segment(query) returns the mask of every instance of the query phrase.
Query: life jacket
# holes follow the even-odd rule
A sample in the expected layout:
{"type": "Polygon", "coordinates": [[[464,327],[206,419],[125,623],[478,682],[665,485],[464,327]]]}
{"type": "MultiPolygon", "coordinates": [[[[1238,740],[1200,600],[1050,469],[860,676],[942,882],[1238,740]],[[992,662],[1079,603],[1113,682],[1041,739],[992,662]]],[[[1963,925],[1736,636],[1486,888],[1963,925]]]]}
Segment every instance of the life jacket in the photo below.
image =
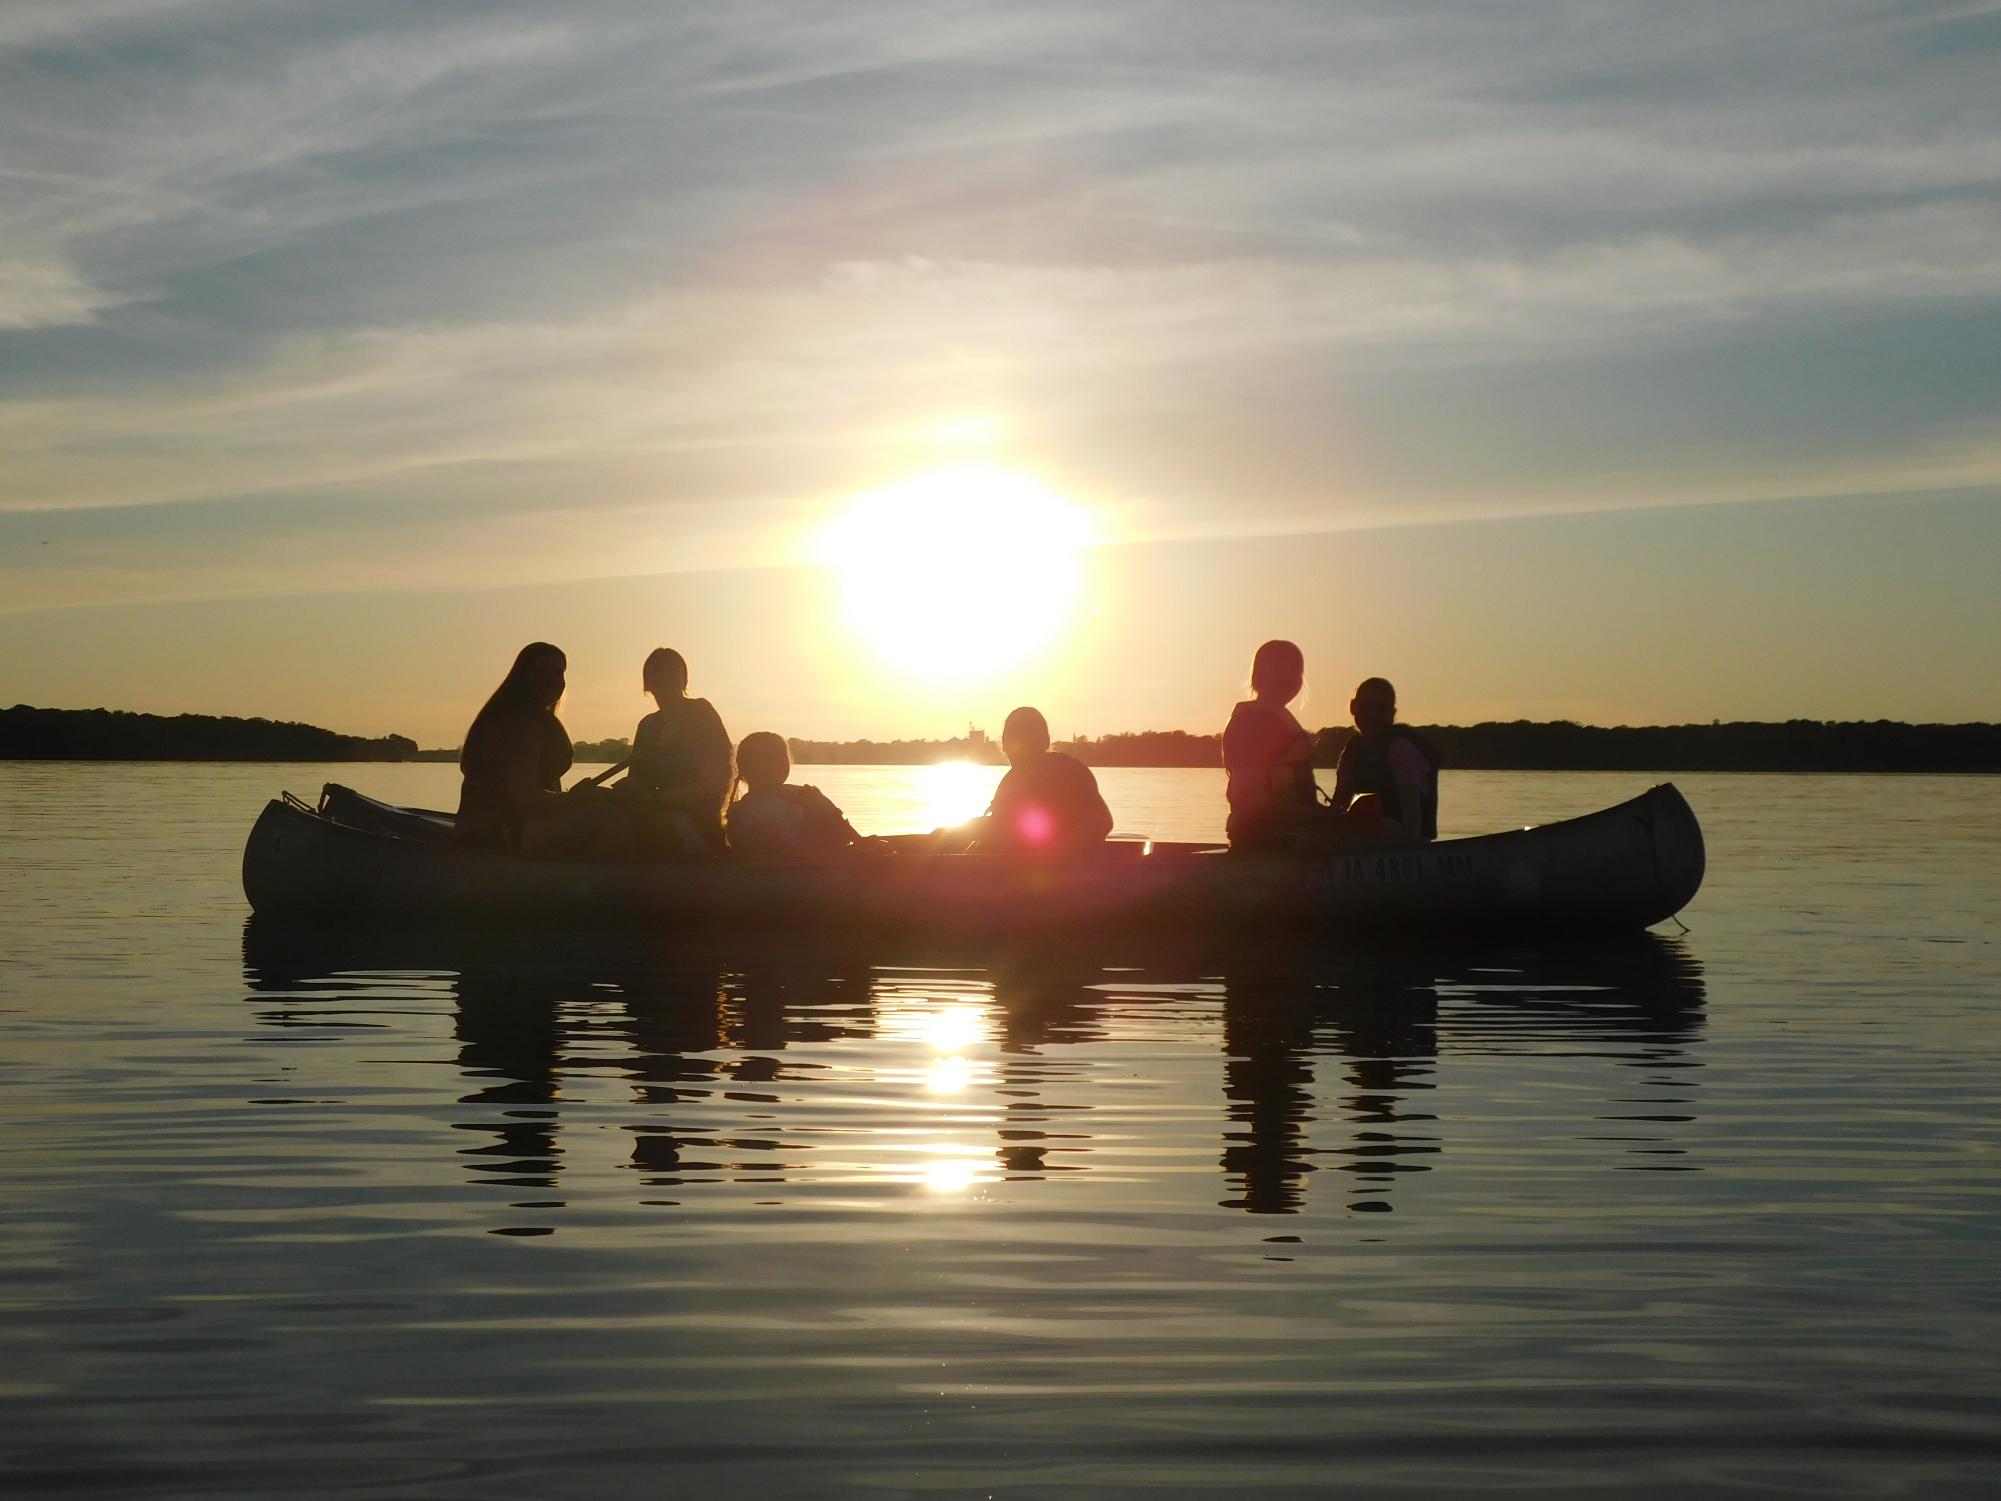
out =
{"type": "Polygon", "coordinates": [[[1422,754],[1427,766],[1421,813],[1421,834],[1426,841],[1437,838],[1438,772],[1443,756],[1423,735],[1400,723],[1392,726],[1379,745],[1371,746],[1359,735],[1352,737],[1344,747],[1336,768],[1336,787],[1342,798],[1369,792],[1379,797],[1385,817],[1402,823],[1405,812],[1389,760],[1390,748],[1400,739],[1410,742],[1422,754]]]}

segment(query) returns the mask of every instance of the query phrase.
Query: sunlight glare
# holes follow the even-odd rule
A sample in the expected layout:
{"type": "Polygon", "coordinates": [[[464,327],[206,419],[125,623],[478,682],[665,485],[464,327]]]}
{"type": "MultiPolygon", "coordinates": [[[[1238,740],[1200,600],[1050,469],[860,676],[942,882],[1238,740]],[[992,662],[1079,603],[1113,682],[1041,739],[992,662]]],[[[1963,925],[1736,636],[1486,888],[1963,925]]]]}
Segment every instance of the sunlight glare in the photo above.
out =
{"type": "Polygon", "coordinates": [[[938,1194],[952,1194],[962,1192],[974,1184],[980,1177],[979,1164],[964,1157],[938,1158],[926,1167],[923,1174],[924,1185],[932,1192],[938,1194]]]}
{"type": "Polygon", "coordinates": [[[980,463],[935,472],[860,498],[820,534],[818,556],[840,576],[850,625],[883,660],[917,676],[935,679],[975,677],[1019,662],[1041,649],[1067,626],[1078,589],[1081,551],[1093,540],[1084,510],[1024,475],[980,463]]]}
{"type": "Polygon", "coordinates": [[[959,1005],[928,1012],[920,1023],[925,1041],[934,1049],[941,1052],[959,1052],[980,1041],[983,1031],[983,1016],[977,1006],[959,1005]]]}
{"type": "Polygon", "coordinates": [[[935,1061],[925,1079],[925,1092],[935,1095],[954,1095],[963,1092],[972,1080],[973,1070],[971,1063],[962,1056],[954,1055],[935,1061]]]}
{"type": "Polygon", "coordinates": [[[911,822],[913,827],[932,828],[956,825],[981,815],[990,803],[1000,775],[1000,769],[963,761],[951,761],[916,768],[915,785],[919,805],[911,822]]]}

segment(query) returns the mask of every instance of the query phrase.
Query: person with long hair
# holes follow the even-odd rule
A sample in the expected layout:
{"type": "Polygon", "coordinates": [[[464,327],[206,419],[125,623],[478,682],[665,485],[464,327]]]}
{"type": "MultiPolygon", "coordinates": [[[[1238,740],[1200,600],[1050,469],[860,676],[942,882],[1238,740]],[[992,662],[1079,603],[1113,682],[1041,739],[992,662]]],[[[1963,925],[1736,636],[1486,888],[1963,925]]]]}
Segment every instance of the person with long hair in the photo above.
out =
{"type": "Polygon", "coordinates": [[[675,650],[660,646],[645,659],[641,683],[658,707],[639,722],[634,735],[630,774],[617,788],[631,819],[643,854],[658,856],[677,853],[721,852],[726,848],[723,815],[735,782],[732,744],[718,712],[708,700],[687,695],[689,675],[685,659],[675,650]]]}
{"type": "Polygon", "coordinates": [[[1312,768],[1313,740],[1288,707],[1303,691],[1305,676],[1303,653],[1293,641],[1272,639],[1256,649],[1251,674],[1252,698],[1236,704],[1223,735],[1222,752],[1227,775],[1228,836],[1232,849],[1276,849],[1294,847],[1331,837],[1338,825],[1319,801],[1312,768]]]}
{"type": "Polygon", "coordinates": [[[564,793],[560,781],[573,762],[572,742],[555,712],[565,690],[567,661],[560,649],[544,641],[522,647],[503,681],[483,705],[466,734],[461,751],[462,788],[455,828],[460,841],[545,858],[617,859],[631,855],[632,833],[620,811],[594,788],[580,787],[564,793]]]}

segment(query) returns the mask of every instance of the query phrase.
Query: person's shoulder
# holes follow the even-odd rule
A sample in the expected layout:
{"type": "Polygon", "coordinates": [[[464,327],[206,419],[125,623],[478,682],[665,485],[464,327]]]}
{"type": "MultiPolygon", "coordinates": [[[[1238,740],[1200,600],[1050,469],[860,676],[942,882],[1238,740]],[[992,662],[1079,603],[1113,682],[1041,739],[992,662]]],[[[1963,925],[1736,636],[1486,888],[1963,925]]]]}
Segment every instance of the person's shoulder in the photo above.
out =
{"type": "Polygon", "coordinates": [[[1057,767],[1058,774],[1074,781],[1096,783],[1095,774],[1087,764],[1077,757],[1067,752],[1051,751],[1049,755],[1052,762],[1059,763],[1057,767]]]}
{"type": "Polygon", "coordinates": [[[728,733],[719,712],[711,702],[705,698],[687,699],[689,721],[699,726],[702,732],[720,737],[727,743],[728,733]]]}
{"type": "Polygon", "coordinates": [[[1232,743],[1250,741],[1255,743],[1276,738],[1285,731],[1284,713],[1256,700],[1248,700],[1236,704],[1224,732],[1225,741],[1232,743]]]}
{"type": "Polygon", "coordinates": [[[726,810],[725,819],[726,823],[734,823],[760,815],[775,804],[782,806],[785,800],[770,789],[762,790],[746,790],[732,802],[726,810]]]}
{"type": "Polygon", "coordinates": [[[1229,722],[1229,727],[1268,733],[1276,730],[1296,727],[1297,723],[1288,709],[1271,705],[1256,699],[1240,701],[1234,706],[1229,722]]]}

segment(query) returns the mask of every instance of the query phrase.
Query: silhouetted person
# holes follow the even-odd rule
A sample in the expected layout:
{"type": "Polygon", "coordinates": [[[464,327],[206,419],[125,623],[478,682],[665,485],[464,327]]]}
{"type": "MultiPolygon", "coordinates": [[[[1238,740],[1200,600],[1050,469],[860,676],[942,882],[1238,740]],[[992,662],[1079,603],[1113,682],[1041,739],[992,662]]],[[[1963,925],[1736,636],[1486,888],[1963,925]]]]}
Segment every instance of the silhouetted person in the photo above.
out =
{"type": "Polygon", "coordinates": [[[640,721],[634,733],[630,773],[618,789],[631,813],[644,853],[653,854],[720,852],[725,848],[723,814],[733,781],[731,742],[718,713],[707,699],[687,697],[688,669],[680,653],[664,647],[655,649],[645,661],[641,683],[659,707],[640,721]]]}
{"type": "Polygon", "coordinates": [[[998,1093],[1005,1101],[995,1158],[1008,1179],[1030,1180],[1083,1171],[1092,1146],[1088,1127],[1089,1098],[1053,1099],[1063,1080],[1076,1077],[1075,1066],[1057,1063],[1042,1055],[1051,1047],[1095,1042],[1105,1036],[1098,1023],[1104,998],[1090,986],[1104,976],[1102,970],[1079,965],[1074,973],[1066,972],[1060,958],[1052,972],[1043,968],[1044,955],[1038,955],[1022,970],[1003,968],[992,971],[1000,1050],[998,1093]]]}
{"type": "Polygon", "coordinates": [[[1436,748],[1416,731],[1396,722],[1396,692],[1386,679],[1371,676],[1358,686],[1349,706],[1358,734],[1345,745],[1337,765],[1333,805],[1352,834],[1389,843],[1414,843],[1437,838],[1438,771],[1442,758],[1436,748]]]}
{"type": "Polygon", "coordinates": [[[474,1180],[505,1186],[549,1188],[556,1186],[562,1155],[558,1145],[560,1084],[561,1031],[555,998],[531,976],[524,977],[483,967],[464,971],[454,980],[454,1034],[459,1044],[458,1069],[463,1080],[479,1082],[458,1103],[480,1108],[478,1118],[454,1122],[458,1129],[491,1139],[457,1148],[474,1180]]]}
{"type": "Polygon", "coordinates": [[[1230,808],[1226,829],[1232,848],[1259,850],[1288,848],[1333,837],[1334,821],[1319,801],[1312,766],[1313,740],[1287,707],[1304,688],[1304,655],[1293,642],[1272,639],[1255,652],[1251,676],[1254,698],[1236,704],[1223,735],[1222,750],[1228,777],[1226,793],[1230,808]]]}
{"type": "Polygon", "coordinates": [[[596,788],[580,786],[565,794],[560,779],[573,763],[571,739],[554,712],[565,690],[566,659],[558,647],[535,641],[521,650],[503,681],[482,707],[466,734],[460,757],[463,781],[455,828],[461,841],[543,857],[623,858],[632,852],[631,830],[617,808],[596,788]]]}
{"type": "Polygon", "coordinates": [[[1313,1052],[1314,1011],[1310,996],[1290,987],[1226,985],[1223,1021],[1223,1090],[1228,1103],[1221,1168],[1239,1195],[1220,1201],[1222,1206],[1259,1214],[1299,1213],[1304,1201],[1306,1175],[1317,1171],[1307,1129],[1313,1114],[1315,1095],[1313,1052]]]}
{"type": "Polygon", "coordinates": [[[1003,728],[1002,748],[1011,766],[997,788],[985,817],[975,828],[980,848],[1069,855],[1102,844],[1113,828],[1113,819],[1090,769],[1070,755],[1050,749],[1051,738],[1045,717],[1033,707],[1019,707],[1009,714],[1003,728]]]}
{"type": "Polygon", "coordinates": [[[771,731],[747,734],[737,750],[738,778],[748,790],[729,807],[726,828],[731,849],[754,856],[812,856],[830,854],[857,842],[860,838],[836,805],[814,786],[788,784],[791,761],[786,741],[771,731]]]}
{"type": "Polygon", "coordinates": [[[630,1054],[623,1071],[644,1119],[625,1128],[633,1133],[630,1163],[648,1187],[674,1187],[702,1181],[721,1167],[700,1149],[715,1147],[714,1137],[676,1123],[679,1106],[698,1107],[720,1087],[725,1076],[716,1055],[722,1043],[720,977],[713,969],[693,964],[633,978],[625,985],[626,1014],[622,1024],[614,1024],[614,1033],[622,1033],[630,1054]]]}

